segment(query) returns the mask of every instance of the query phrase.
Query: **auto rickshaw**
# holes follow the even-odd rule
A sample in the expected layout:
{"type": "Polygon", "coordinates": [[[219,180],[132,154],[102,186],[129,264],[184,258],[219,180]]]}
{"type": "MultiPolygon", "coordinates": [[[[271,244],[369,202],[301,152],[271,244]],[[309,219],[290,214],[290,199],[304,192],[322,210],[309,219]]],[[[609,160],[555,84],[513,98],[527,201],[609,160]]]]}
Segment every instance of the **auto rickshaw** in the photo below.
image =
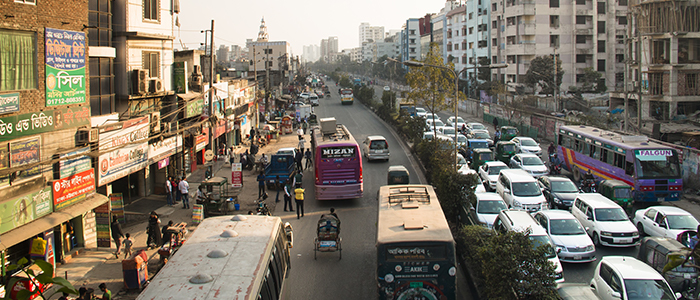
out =
{"type": "Polygon", "coordinates": [[[501,126],[499,130],[501,134],[500,140],[503,141],[509,141],[513,138],[519,135],[519,131],[517,128],[510,126],[501,126]]]}
{"type": "Polygon", "coordinates": [[[633,201],[632,190],[633,188],[629,185],[619,180],[602,180],[598,185],[598,192],[609,199],[615,202],[623,208],[627,209],[631,205],[633,201]]]}
{"type": "Polygon", "coordinates": [[[238,203],[238,196],[233,194],[229,189],[228,179],[224,177],[214,177],[200,183],[200,187],[204,187],[205,198],[201,199],[195,199],[197,204],[203,205],[203,213],[205,218],[214,215],[225,215],[233,213],[236,211],[236,207],[238,203]]]}
{"type": "Polygon", "coordinates": [[[495,146],[495,159],[503,162],[509,165],[511,157],[516,154],[516,146],[514,142],[508,141],[499,141],[495,146]]]}
{"type": "Polygon", "coordinates": [[[697,269],[691,266],[696,264],[694,256],[690,256],[685,263],[686,259],[692,250],[674,239],[662,237],[646,237],[641,242],[637,258],[649,265],[659,272],[666,280],[674,291],[681,294],[685,299],[698,299],[696,289],[697,291],[698,277],[700,274],[697,269]]]}
{"type": "Polygon", "coordinates": [[[473,150],[472,157],[470,165],[471,169],[477,170],[478,168],[486,162],[494,160],[494,156],[493,152],[489,149],[478,148],[473,150]]]}
{"type": "Polygon", "coordinates": [[[387,185],[405,184],[409,184],[410,179],[409,178],[409,172],[405,166],[401,165],[397,165],[388,167],[387,176],[387,185]]]}
{"type": "Polygon", "coordinates": [[[317,115],[313,114],[310,114],[308,118],[308,122],[310,126],[318,126],[318,120],[317,115]]]}

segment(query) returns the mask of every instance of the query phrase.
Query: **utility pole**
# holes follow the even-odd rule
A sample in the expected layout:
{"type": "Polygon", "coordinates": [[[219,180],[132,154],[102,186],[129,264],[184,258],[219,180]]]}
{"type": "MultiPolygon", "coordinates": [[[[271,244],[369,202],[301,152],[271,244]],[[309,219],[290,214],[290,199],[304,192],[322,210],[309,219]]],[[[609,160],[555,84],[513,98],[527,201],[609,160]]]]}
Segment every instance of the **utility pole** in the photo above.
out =
{"type": "Polygon", "coordinates": [[[638,85],[637,91],[638,103],[637,115],[638,121],[637,128],[638,126],[638,133],[642,133],[642,82],[642,65],[641,48],[642,38],[639,29],[638,21],[639,21],[639,12],[635,12],[634,23],[635,35],[637,39],[636,49],[637,69],[637,75],[636,77],[638,85]]]}
{"type": "Polygon", "coordinates": [[[259,127],[259,117],[257,97],[257,92],[259,88],[257,84],[257,64],[255,48],[255,44],[253,44],[253,60],[254,72],[255,92],[254,98],[255,104],[255,126],[252,127],[256,128],[259,127]]]}
{"type": "Polygon", "coordinates": [[[265,64],[266,72],[266,79],[265,108],[265,114],[267,114],[269,110],[269,99],[270,91],[269,60],[269,54],[270,50],[268,45],[265,50],[266,56],[265,64]]]}
{"type": "Polygon", "coordinates": [[[211,21],[210,40],[210,53],[209,57],[210,69],[210,74],[209,97],[209,107],[208,111],[209,113],[209,144],[210,150],[216,154],[216,148],[213,142],[214,140],[214,134],[215,126],[212,122],[214,114],[213,104],[214,98],[214,86],[213,88],[214,80],[214,20],[211,21]]]}
{"type": "Polygon", "coordinates": [[[558,112],[562,110],[562,106],[561,108],[560,105],[559,101],[557,101],[558,88],[557,81],[557,64],[556,47],[554,47],[553,50],[554,51],[553,58],[553,85],[554,83],[553,90],[553,98],[555,106],[555,110],[558,112]]]}

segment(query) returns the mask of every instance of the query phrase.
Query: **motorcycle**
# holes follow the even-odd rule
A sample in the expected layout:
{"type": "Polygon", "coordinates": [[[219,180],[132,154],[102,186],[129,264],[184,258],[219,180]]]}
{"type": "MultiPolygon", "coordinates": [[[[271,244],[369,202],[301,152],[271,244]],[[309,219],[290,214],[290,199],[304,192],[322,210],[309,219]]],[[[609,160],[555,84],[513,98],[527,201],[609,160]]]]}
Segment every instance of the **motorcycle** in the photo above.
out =
{"type": "Polygon", "coordinates": [[[255,202],[257,202],[257,206],[256,211],[257,211],[257,215],[264,215],[271,216],[271,213],[264,199],[260,199],[255,202]]]}
{"type": "Polygon", "coordinates": [[[597,185],[593,179],[582,179],[580,186],[581,191],[585,193],[596,193],[597,191],[597,185]]]}
{"type": "Polygon", "coordinates": [[[560,175],[561,173],[561,164],[551,164],[550,162],[550,174],[555,175],[560,175]]]}

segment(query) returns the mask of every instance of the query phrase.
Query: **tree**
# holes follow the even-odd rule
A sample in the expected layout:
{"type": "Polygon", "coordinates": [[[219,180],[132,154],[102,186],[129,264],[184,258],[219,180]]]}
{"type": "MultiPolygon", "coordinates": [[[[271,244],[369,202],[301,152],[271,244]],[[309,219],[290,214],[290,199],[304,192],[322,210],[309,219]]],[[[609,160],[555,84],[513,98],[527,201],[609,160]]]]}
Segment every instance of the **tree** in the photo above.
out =
{"type": "Polygon", "coordinates": [[[554,60],[551,54],[546,56],[539,56],[530,61],[530,66],[525,76],[525,84],[534,89],[537,85],[540,87],[543,93],[550,95],[554,95],[554,92],[560,87],[564,72],[561,66],[561,61],[558,57],[556,60],[556,82],[554,82],[554,60]]]}
{"type": "Polygon", "coordinates": [[[573,86],[569,87],[569,90],[580,96],[581,93],[603,93],[607,91],[607,87],[604,79],[601,73],[597,71],[590,67],[583,69],[583,76],[579,81],[581,86],[573,86]]]}

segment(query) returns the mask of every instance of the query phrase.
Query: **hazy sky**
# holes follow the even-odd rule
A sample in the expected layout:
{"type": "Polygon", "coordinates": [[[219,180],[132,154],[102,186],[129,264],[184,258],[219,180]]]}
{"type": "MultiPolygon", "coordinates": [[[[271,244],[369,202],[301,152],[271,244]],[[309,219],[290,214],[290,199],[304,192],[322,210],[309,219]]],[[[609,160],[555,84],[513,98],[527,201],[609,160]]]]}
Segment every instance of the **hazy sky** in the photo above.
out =
{"type": "Polygon", "coordinates": [[[180,33],[176,33],[176,49],[183,49],[182,42],[187,49],[197,49],[204,40],[204,34],[199,31],[211,28],[211,20],[215,19],[215,47],[219,49],[219,45],[238,45],[244,47],[246,39],[257,39],[261,19],[264,17],[268,30],[270,41],[285,41],[289,42],[295,55],[302,56],[302,47],[310,44],[319,45],[321,40],[336,35],[339,41],[339,51],[348,48],[358,47],[358,34],[360,22],[368,22],[372,26],[384,26],[386,32],[395,29],[399,30],[408,18],[420,18],[429,13],[437,13],[445,5],[445,0],[412,1],[398,0],[357,0],[353,1],[333,0],[298,0],[294,1],[272,0],[250,0],[246,1],[230,0],[180,0],[181,10],[179,15],[180,33]]]}

